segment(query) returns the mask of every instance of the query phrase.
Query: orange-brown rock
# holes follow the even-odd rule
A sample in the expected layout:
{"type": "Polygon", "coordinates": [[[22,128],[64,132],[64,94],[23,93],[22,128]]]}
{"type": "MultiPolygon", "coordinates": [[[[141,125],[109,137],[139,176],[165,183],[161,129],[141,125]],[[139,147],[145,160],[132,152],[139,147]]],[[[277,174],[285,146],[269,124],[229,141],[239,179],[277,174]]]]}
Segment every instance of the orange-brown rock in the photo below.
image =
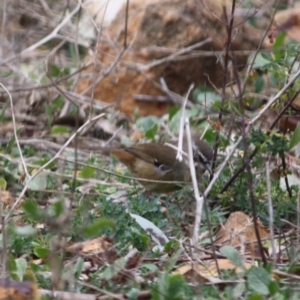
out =
{"type": "Polygon", "coordinates": [[[275,36],[282,32],[286,32],[287,36],[287,40],[294,40],[298,42],[300,42],[300,6],[298,3],[297,6],[292,8],[283,10],[276,13],[274,17],[273,28],[272,26],[271,32],[271,34],[273,29],[275,36]]]}
{"type": "MultiPolygon", "coordinates": [[[[188,0],[153,0],[151,1],[130,1],[127,36],[128,46],[123,56],[120,56],[124,48],[125,26],[125,7],[121,10],[111,25],[104,31],[97,49],[97,67],[92,70],[92,79],[81,81],[78,87],[79,93],[84,90],[110,69],[109,75],[104,78],[95,87],[92,94],[95,99],[111,103],[116,102],[116,108],[132,116],[138,106],[140,115],[163,115],[171,103],[155,101],[135,101],[135,95],[160,96],[167,96],[160,85],[160,78],[164,78],[169,90],[181,95],[185,94],[192,82],[196,85],[208,85],[212,83],[219,87],[223,83],[224,70],[220,63],[224,58],[227,36],[227,24],[230,18],[231,1],[212,1],[204,0],[200,1],[188,0]],[[165,58],[181,49],[196,44],[208,38],[212,38],[210,42],[202,46],[187,52],[180,56],[175,56],[158,65],[150,66],[155,61],[165,58]],[[226,20],[223,6],[228,6],[227,13],[227,22],[226,20]],[[119,56],[119,61],[115,63],[119,56]]],[[[232,37],[231,50],[239,50],[239,55],[236,55],[236,66],[240,69],[245,65],[247,58],[241,50],[256,50],[264,32],[257,32],[239,17],[235,17],[235,24],[240,24],[232,30],[232,37]]],[[[229,82],[230,76],[226,76],[229,82]]]]}

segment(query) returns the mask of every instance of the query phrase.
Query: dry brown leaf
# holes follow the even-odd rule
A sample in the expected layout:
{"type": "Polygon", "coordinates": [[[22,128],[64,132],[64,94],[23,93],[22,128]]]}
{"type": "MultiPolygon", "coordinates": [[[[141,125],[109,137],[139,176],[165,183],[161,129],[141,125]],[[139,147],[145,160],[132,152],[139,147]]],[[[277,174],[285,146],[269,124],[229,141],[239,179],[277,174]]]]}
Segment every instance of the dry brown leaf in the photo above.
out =
{"type": "Polygon", "coordinates": [[[78,253],[79,252],[86,255],[87,254],[99,254],[99,253],[107,251],[112,245],[112,241],[110,238],[106,237],[99,237],[94,239],[82,242],[75,243],[70,246],[67,247],[67,251],[78,253]]]}
{"type": "Polygon", "coordinates": [[[279,32],[285,31],[287,33],[288,39],[292,39],[298,41],[299,43],[300,39],[300,6],[298,3],[298,6],[288,9],[280,11],[276,13],[274,19],[274,23],[276,27],[279,32]]]}
{"type": "MultiPolygon", "coordinates": [[[[252,218],[242,212],[238,211],[231,214],[228,219],[226,223],[220,229],[216,236],[216,242],[218,246],[222,246],[229,245],[238,249],[242,255],[249,254],[253,257],[259,257],[260,255],[257,243],[257,241],[252,218]]],[[[258,221],[260,238],[265,239],[270,237],[269,233],[259,219],[258,221]]]]}
{"type": "Polygon", "coordinates": [[[7,300],[11,299],[18,300],[35,300],[40,299],[38,290],[35,284],[31,282],[20,282],[14,281],[10,279],[0,279],[0,300],[7,300]]]}
{"type": "MultiPolygon", "coordinates": [[[[1,201],[3,205],[3,209],[6,210],[11,208],[15,201],[15,197],[12,195],[10,191],[4,191],[0,190],[0,201],[1,201]]],[[[21,203],[20,203],[17,208],[17,209],[20,208],[21,203]]]]}
{"type": "MultiPolygon", "coordinates": [[[[209,261],[206,265],[197,264],[189,264],[182,266],[172,273],[175,274],[180,274],[193,281],[198,283],[211,282],[217,283],[218,282],[217,278],[219,278],[218,270],[217,269],[216,263],[213,259],[213,261],[209,261]]],[[[237,274],[244,271],[227,259],[220,259],[216,262],[218,262],[218,266],[219,270],[230,270],[234,269],[237,274]]],[[[246,269],[251,268],[252,264],[245,261],[244,265],[246,269]]]]}

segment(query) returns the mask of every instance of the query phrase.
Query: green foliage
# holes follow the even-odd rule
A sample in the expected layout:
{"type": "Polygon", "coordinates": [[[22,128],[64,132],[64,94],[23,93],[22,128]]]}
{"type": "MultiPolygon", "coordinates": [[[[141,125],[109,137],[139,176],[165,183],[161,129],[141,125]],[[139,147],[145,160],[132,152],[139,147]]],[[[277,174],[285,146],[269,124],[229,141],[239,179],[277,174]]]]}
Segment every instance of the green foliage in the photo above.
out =
{"type": "Polygon", "coordinates": [[[289,150],[289,143],[286,137],[282,135],[274,133],[275,134],[268,135],[264,133],[261,130],[251,131],[250,141],[256,146],[260,147],[262,151],[267,152],[274,156],[275,155],[283,156],[285,152],[289,150]]]}
{"type": "Polygon", "coordinates": [[[4,177],[0,177],[0,190],[4,191],[5,189],[6,191],[7,183],[7,182],[4,177]]]}
{"type": "Polygon", "coordinates": [[[55,115],[56,115],[63,109],[64,103],[64,99],[60,94],[57,98],[52,101],[47,105],[46,104],[45,110],[48,121],[48,125],[49,127],[51,126],[55,115]]]}
{"type": "Polygon", "coordinates": [[[61,77],[66,76],[70,74],[70,67],[64,67],[62,68],[57,65],[53,64],[51,64],[50,67],[50,74],[48,74],[52,77],[61,77]]]}
{"type": "Polygon", "coordinates": [[[220,95],[216,94],[211,88],[205,87],[199,87],[193,90],[193,100],[194,98],[196,102],[204,106],[209,107],[213,106],[215,103],[221,101],[221,99],[220,95]]]}
{"type": "Polygon", "coordinates": [[[112,265],[105,269],[103,273],[101,275],[101,279],[110,280],[120,272],[124,268],[126,264],[126,260],[122,257],[122,258],[116,260],[112,265]]]}
{"type": "Polygon", "coordinates": [[[26,225],[28,226],[16,227],[14,229],[14,233],[19,236],[32,236],[36,234],[37,232],[37,230],[30,225],[26,225]]]}
{"type": "MultiPolygon", "coordinates": [[[[176,133],[178,133],[179,129],[180,120],[182,116],[182,111],[183,110],[179,109],[173,114],[172,119],[169,115],[170,123],[169,121],[168,126],[171,132],[176,133]]],[[[193,108],[191,109],[186,109],[185,112],[185,118],[191,119],[196,116],[199,116],[200,113],[198,108],[193,108]]]]}
{"type": "Polygon", "coordinates": [[[84,179],[93,178],[95,173],[95,169],[91,167],[87,166],[86,166],[84,167],[80,170],[80,171],[78,175],[81,178],[86,178],[84,179]]]}
{"type": "Polygon", "coordinates": [[[263,77],[264,76],[257,76],[256,80],[255,81],[255,93],[260,93],[263,89],[265,85],[265,81],[263,77]]]}
{"type": "Polygon", "coordinates": [[[271,278],[269,273],[263,268],[259,267],[252,267],[249,271],[247,275],[247,282],[248,288],[257,294],[261,296],[261,295],[265,296],[269,295],[270,291],[269,290],[269,286],[271,282],[271,278]]]}
{"type": "Polygon", "coordinates": [[[5,113],[8,106],[8,103],[5,103],[3,106],[3,107],[0,114],[0,122],[3,122],[5,117],[5,113]]]}
{"type": "Polygon", "coordinates": [[[69,133],[70,131],[70,129],[64,126],[54,126],[53,128],[52,126],[51,134],[54,135],[64,135],[69,133]]]}
{"type": "Polygon", "coordinates": [[[188,299],[188,295],[191,294],[190,291],[189,287],[183,276],[178,274],[179,275],[173,275],[164,272],[159,275],[158,279],[158,283],[153,286],[152,291],[152,299],[155,300],[165,300],[170,299],[179,300],[188,299]]]}
{"type": "Polygon", "coordinates": [[[23,208],[26,213],[33,219],[37,221],[39,220],[41,216],[41,212],[36,202],[32,201],[27,201],[23,204],[23,208]]]}
{"type": "Polygon", "coordinates": [[[42,259],[47,259],[50,254],[51,253],[49,248],[35,247],[34,250],[34,254],[38,257],[42,259]]]}
{"type": "Polygon", "coordinates": [[[289,151],[290,150],[296,146],[300,141],[300,124],[298,124],[297,127],[291,137],[290,143],[288,149],[289,147],[289,151]]]}
{"type": "Polygon", "coordinates": [[[105,229],[109,228],[113,228],[115,224],[114,223],[113,221],[105,218],[98,218],[98,220],[89,225],[84,228],[84,232],[87,236],[91,237],[100,235],[98,234],[105,229]]]}
{"type": "Polygon", "coordinates": [[[145,131],[145,137],[149,139],[154,139],[156,132],[157,134],[158,126],[159,122],[160,124],[160,119],[156,117],[152,116],[148,116],[150,117],[142,117],[137,120],[136,125],[143,130],[144,133],[145,131]]]}
{"type": "Polygon", "coordinates": [[[284,50],[284,42],[286,35],[286,33],[285,32],[281,32],[277,37],[273,45],[273,51],[274,57],[276,61],[280,61],[283,60],[286,54],[284,50]]]}
{"type": "Polygon", "coordinates": [[[15,260],[16,268],[16,274],[18,278],[19,281],[23,281],[23,278],[25,274],[27,267],[27,262],[24,258],[20,258],[15,260]]]}
{"type": "MultiPolygon", "coordinates": [[[[47,186],[47,174],[44,172],[42,171],[40,172],[34,176],[29,183],[28,188],[33,191],[36,191],[45,190],[47,186]]],[[[32,175],[33,177],[35,171],[35,169],[32,175]]]]}
{"type": "Polygon", "coordinates": [[[236,266],[240,268],[245,271],[245,267],[243,261],[243,260],[239,252],[234,248],[230,246],[225,246],[220,248],[220,253],[226,257],[236,266]]]}

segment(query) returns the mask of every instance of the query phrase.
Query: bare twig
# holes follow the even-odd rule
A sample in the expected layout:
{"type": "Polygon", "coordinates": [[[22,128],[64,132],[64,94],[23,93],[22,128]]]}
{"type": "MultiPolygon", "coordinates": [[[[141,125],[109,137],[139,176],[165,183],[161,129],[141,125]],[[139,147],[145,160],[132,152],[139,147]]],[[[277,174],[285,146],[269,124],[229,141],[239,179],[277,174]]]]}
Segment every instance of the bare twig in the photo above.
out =
{"type": "Polygon", "coordinates": [[[208,38],[205,40],[188,47],[181,49],[174,53],[168,56],[161,59],[156,60],[153,62],[146,65],[139,65],[131,63],[126,63],[126,65],[135,69],[137,69],[140,71],[147,71],[152,68],[162,64],[173,60],[177,57],[181,55],[189,52],[192,50],[202,46],[212,41],[212,38],[208,38]]]}

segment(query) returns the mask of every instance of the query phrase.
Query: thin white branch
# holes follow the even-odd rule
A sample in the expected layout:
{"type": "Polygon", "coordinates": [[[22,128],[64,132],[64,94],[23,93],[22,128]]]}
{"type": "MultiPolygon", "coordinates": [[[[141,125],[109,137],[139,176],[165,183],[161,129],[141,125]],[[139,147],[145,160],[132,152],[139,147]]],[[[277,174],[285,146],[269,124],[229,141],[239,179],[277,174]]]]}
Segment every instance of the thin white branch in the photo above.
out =
{"type": "Polygon", "coordinates": [[[182,161],[183,145],[184,132],[185,116],[185,109],[189,95],[191,91],[194,87],[194,84],[191,84],[187,93],[184,101],[182,105],[182,115],[180,120],[179,135],[178,142],[178,146],[176,158],[177,160],[182,161]]]}
{"type": "Polygon", "coordinates": [[[197,246],[199,233],[201,220],[204,198],[200,196],[196,174],[193,155],[193,144],[191,136],[191,132],[188,118],[186,118],[185,121],[186,138],[188,146],[188,151],[189,165],[191,178],[194,190],[194,192],[196,203],[196,212],[194,225],[193,234],[191,241],[191,245],[195,247],[197,246]]]}
{"type": "Polygon", "coordinates": [[[270,234],[272,249],[272,255],[274,266],[275,269],[276,267],[276,250],[275,246],[274,229],[274,220],[273,207],[271,195],[271,190],[270,171],[270,165],[268,160],[266,163],[266,180],[267,190],[268,200],[269,220],[269,226],[270,234]]]}
{"type": "Polygon", "coordinates": [[[11,95],[4,85],[0,82],[0,86],[5,90],[9,97],[10,101],[11,111],[11,115],[13,123],[13,128],[14,136],[17,146],[20,156],[22,163],[23,168],[25,173],[27,177],[27,178],[31,176],[29,174],[27,168],[22,152],[17,134],[16,122],[15,120],[14,109],[13,100],[11,95]]]}

